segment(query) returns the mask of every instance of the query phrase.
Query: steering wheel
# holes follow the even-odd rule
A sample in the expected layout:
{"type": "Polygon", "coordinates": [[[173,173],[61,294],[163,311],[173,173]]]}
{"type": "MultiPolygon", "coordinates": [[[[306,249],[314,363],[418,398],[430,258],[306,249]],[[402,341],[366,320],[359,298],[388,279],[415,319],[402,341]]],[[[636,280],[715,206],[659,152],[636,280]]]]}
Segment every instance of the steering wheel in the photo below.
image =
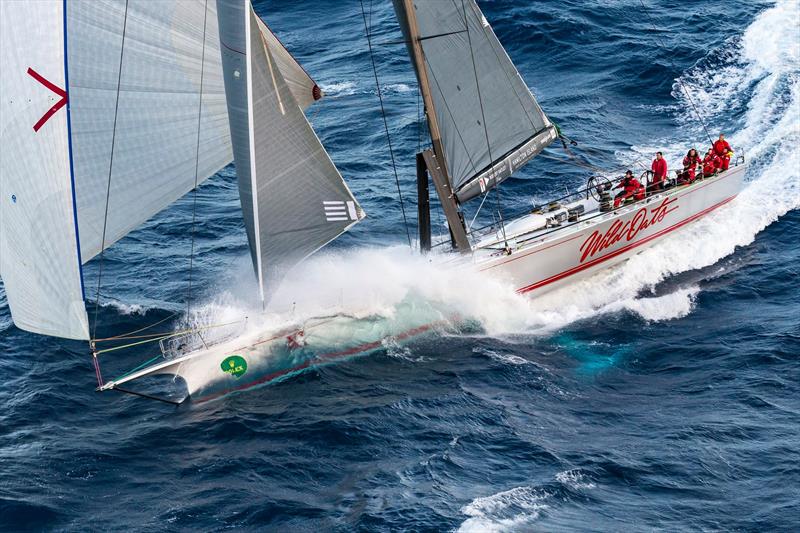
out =
{"type": "Polygon", "coordinates": [[[594,176],[589,179],[587,186],[588,190],[592,196],[596,201],[601,202],[601,192],[611,189],[612,183],[608,178],[599,176],[594,176]]]}

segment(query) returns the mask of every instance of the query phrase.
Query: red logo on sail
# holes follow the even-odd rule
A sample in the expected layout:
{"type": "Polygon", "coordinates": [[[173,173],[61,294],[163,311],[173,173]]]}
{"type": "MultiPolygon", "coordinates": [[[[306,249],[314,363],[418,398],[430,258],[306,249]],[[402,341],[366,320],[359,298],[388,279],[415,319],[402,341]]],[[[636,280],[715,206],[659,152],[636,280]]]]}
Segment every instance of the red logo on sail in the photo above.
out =
{"type": "Polygon", "coordinates": [[[31,68],[29,67],[27,71],[28,74],[57,95],[61,97],[36,123],[33,127],[34,131],[36,132],[48,121],[50,117],[67,104],[68,99],[66,91],[58,87],[31,68]]]}
{"type": "Polygon", "coordinates": [[[659,205],[653,208],[644,207],[635,213],[632,218],[624,222],[617,220],[603,233],[597,230],[592,233],[581,246],[580,250],[582,254],[580,260],[582,262],[600,252],[613,246],[622,240],[631,241],[635,239],[639,233],[663,221],[667,214],[677,209],[678,205],[672,205],[678,200],[665,198],[659,205]]]}

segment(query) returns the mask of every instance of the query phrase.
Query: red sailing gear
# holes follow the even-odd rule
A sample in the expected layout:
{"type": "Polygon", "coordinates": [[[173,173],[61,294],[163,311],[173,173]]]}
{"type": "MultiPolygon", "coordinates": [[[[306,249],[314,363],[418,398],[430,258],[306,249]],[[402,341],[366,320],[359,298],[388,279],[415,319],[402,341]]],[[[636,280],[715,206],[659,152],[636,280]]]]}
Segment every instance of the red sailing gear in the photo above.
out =
{"type": "Polygon", "coordinates": [[[661,189],[661,182],[663,182],[667,174],[668,170],[667,164],[666,160],[662,157],[661,159],[657,159],[653,160],[651,167],[654,176],[652,181],[655,189],[661,189]]]}
{"type": "Polygon", "coordinates": [[[714,154],[720,158],[720,164],[719,168],[723,170],[727,170],[729,166],[730,156],[728,155],[732,150],[728,142],[724,140],[716,140],[713,145],[714,154]]]}
{"type": "Polygon", "coordinates": [[[709,176],[713,175],[715,171],[719,168],[720,164],[719,158],[716,154],[712,153],[705,156],[703,160],[703,172],[704,176],[709,176]]]}
{"type": "Polygon", "coordinates": [[[644,188],[636,178],[631,178],[630,180],[624,179],[613,189],[622,188],[624,190],[616,195],[614,203],[614,208],[616,208],[628,198],[632,197],[636,200],[644,199],[645,193],[644,188]]]}
{"type": "Polygon", "coordinates": [[[701,164],[701,160],[698,154],[692,157],[687,156],[683,159],[683,163],[684,171],[683,175],[684,179],[691,183],[695,180],[696,174],[696,167],[701,164]]]}

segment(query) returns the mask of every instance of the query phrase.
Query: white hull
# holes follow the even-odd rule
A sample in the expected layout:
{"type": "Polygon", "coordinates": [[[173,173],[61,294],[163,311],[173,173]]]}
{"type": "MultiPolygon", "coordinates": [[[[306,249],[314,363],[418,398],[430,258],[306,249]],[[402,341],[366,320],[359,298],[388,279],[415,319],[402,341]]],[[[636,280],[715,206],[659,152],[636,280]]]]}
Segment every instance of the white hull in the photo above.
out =
{"type": "MultiPolygon", "coordinates": [[[[506,225],[507,239],[488,238],[478,244],[472,257],[474,264],[488,275],[499,276],[512,281],[518,293],[536,295],[577,280],[619,263],[732,200],[741,190],[746,167],[739,165],[719,175],[685,186],[676,187],[641,201],[604,213],[597,211],[598,203],[592,199],[581,202],[587,210],[582,220],[555,228],[530,229],[532,224],[541,226],[542,215],[528,215],[506,225]],[[512,252],[501,251],[507,241],[512,252]]],[[[109,390],[150,375],[165,374],[180,376],[185,380],[189,395],[201,400],[292,376],[309,368],[384,348],[386,339],[409,340],[458,320],[458,317],[421,316],[419,310],[411,309],[400,321],[405,325],[400,332],[393,322],[376,323],[369,320],[339,316],[308,321],[304,324],[275,331],[252,333],[152,365],[107,383],[100,389],[109,390]],[[235,371],[242,364],[241,374],[235,371]]],[[[451,266],[456,268],[464,259],[457,259],[451,266]]]]}
{"type": "Polygon", "coordinates": [[[180,376],[184,380],[188,394],[196,401],[205,401],[228,393],[282,380],[311,368],[370,353],[387,347],[387,338],[399,342],[408,341],[447,327],[451,322],[438,314],[420,313],[412,308],[402,312],[394,321],[368,317],[358,318],[341,315],[309,320],[300,325],[273,330],[254,331],[154,364],[105,383],[99,390],[110,390],[149,376],[164,375],[180,376]],[[397,322],[403,322],[403,328],[398,331],[397,322]]]}
{"type": "Polygon", "coordinates": [[[512,281],[518,293],[537,295],[589,276],[603,269],[618,264],[734,199],[742,188],[746,165],[742,164],[718,175],[687,186],[679,186],[637,202],[606,213],[588,214],[580,221],[555,230],[542,230],[537,233],[514,236],[510,255],[487,247],[476,250],[475,261],[480,271],[512,281]],[[523,243],[515,248],[513,244],[524,239],[523,243]]]}

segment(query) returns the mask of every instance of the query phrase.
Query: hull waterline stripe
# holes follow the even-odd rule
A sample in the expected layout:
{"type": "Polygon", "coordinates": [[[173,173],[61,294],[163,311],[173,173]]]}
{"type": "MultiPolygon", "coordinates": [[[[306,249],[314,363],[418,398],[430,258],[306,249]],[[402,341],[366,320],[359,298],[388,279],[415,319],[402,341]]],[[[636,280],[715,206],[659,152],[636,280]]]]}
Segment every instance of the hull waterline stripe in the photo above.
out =
{"type": "Polygon", "coordinates": [[[521,294],[526,293],[559,280],[613,258],[625,252],[638,247],[650,241],[673,231],[701,217],[733,200],[738,195],[734,195],[669,227],[639,241],[637,241],[617,250],[588,262],[560,273],[528,286],[521,288],[516,291],[521,294]]]}
{"type": "MultiPolygon", "coordinates": [[[[323,354],[293,367],[277,371],[262,377],[252,382],[198,399],[195,403],[203,403],[231,393],[246,390],[288,375],[301,372],[311,367],[322,365],[334,360],[367,352],[380,348],[384,344],[382,340],[362,344],[352,348],[340,351],[323,354]]],[[[445,324],[445,321],[439,321],[411,329],[400,334],[386,337],[402,341],[419,335],[428,332],[436,326],[445,324]]]]}

